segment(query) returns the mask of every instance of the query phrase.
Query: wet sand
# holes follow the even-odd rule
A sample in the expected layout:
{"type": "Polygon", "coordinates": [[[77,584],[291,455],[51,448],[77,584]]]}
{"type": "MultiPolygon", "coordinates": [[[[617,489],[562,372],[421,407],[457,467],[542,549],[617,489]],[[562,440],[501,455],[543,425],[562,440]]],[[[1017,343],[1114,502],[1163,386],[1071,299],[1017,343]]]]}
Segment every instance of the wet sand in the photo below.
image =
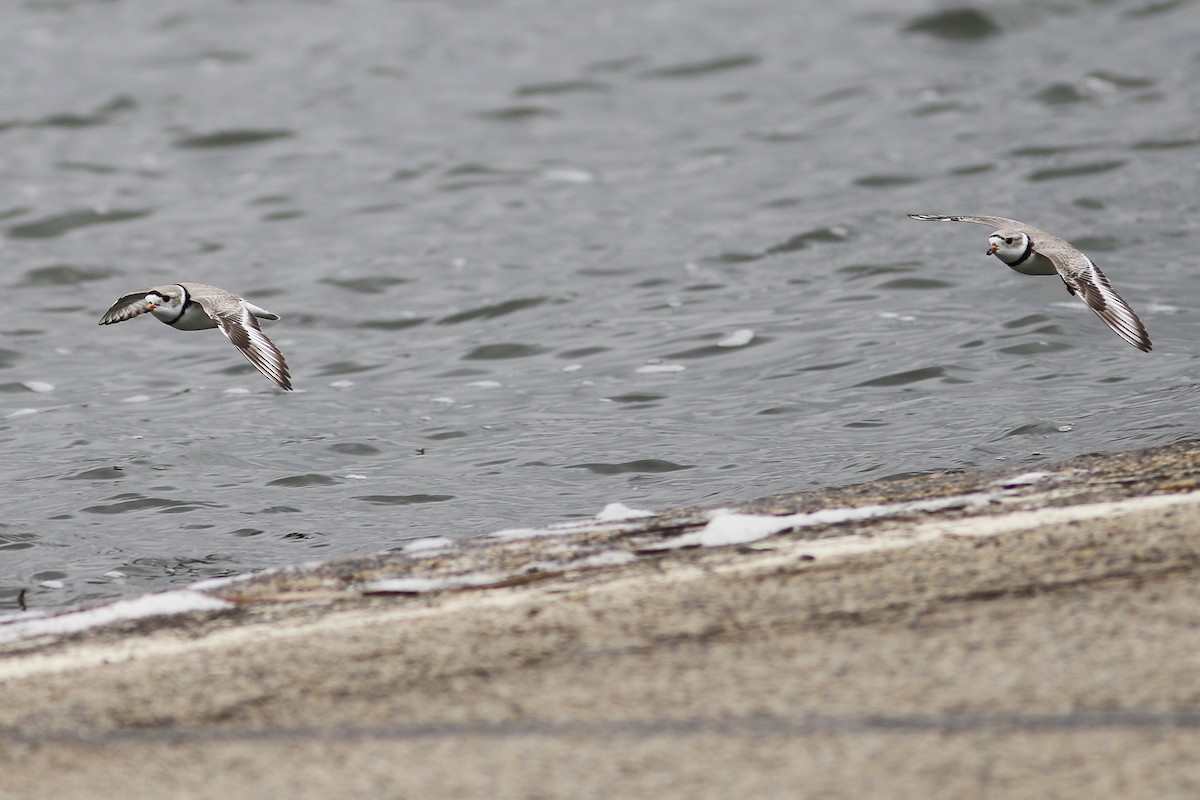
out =
{"type": "Polygon", "coordinates": [[[0,646],[0,797],[94,797],[487,797],[1195,797],[1200,788],[1200,446],[1182,445],[1017,471],[937,475],[768,499],[737,509],[757,520],[729,528],[730,514],[689,508],[641,519],[515,532],[444,549],[333,562],[208,588],[204,594],[229,604],[219,610],[127,621],[73,635],[21,637],[0,646]],[[789,529],[769,535],[752,531],[768,515],[789,515],[789,529]]]}

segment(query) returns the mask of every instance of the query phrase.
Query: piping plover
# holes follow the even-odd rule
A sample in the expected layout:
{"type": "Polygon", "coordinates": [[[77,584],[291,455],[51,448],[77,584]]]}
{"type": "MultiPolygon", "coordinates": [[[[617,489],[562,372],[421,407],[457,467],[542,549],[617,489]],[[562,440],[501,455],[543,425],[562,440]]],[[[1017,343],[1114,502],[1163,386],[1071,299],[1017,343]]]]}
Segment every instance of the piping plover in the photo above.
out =
{"type": "Polygon", "coordinates": [[[284,390],[292,390],[289,368],[281,352],[262,330],[256,318],[279,320],[279,316],[252,304],[237,294],[214,286],[196,283],[179,283],[140,290],[123,296],[112,305],[100,320],[101,326],[121,322],[149,312],[162,322],[180,330],[190,331],[218,328],[259,371],[284,390]]]}
{"type": "Polygon", "coordinates": [[[1105,274],[1083,253],[1062,238],[1042,230],[1008,218],[978,215],[942,215],[908,214],[911,218],[922,221],[967,222],[991,226],[996,229],[989,237],[988,255],[994,255],[1015,271],[1028,275],[1059,275],[1070,294],[1077,295],[1119,336],[1138,349],[1148,353],[1152,347],[1146,328],[1138,316],[1114,290],[1105,274]]]}

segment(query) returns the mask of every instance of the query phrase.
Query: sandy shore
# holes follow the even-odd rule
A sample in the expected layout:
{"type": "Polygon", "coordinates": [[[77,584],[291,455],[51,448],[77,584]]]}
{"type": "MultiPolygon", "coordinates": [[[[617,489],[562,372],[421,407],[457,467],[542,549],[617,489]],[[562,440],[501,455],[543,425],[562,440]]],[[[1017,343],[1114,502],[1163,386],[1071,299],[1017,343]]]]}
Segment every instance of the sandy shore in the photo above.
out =
{"type": "Polygon", "coordinates": [[[735,509],[685,509],[650,517],[510,531],[460,545],[434,538],[401,553],[289,570],[178,594],[209,610],[134,618],[63,635],[74,616],[0,623],[0,797],[167,797],[789,797],[1196,797],[1200,789],[1200,446],[1188,444],[1109,457],[1091,457],[1026,472],[982,472],[933,476],[768,499],[735,509]]]}

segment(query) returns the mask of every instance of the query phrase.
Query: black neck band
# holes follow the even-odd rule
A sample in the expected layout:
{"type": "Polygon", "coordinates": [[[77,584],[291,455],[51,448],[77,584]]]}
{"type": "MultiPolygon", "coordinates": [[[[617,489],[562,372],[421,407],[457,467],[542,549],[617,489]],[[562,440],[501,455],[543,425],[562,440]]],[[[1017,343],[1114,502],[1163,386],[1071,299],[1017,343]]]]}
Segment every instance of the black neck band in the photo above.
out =
{"type": "Polygon", "coordinates": [[[186,288],[181,284],[176,284],[182,291],[181,302],[177,316],[170,322],[168,324],[173,325],[177,324],[184,316],[189,306],[192,302],[189,294],[186,288]]]}
{"type": "Polygon", "coordinates": [[[1023,252],[1019,258],[1014,261],[1006,261],[1007,266],[1014,267],[1023,263],[1032,256],[1034,249],[1032,239],[1027,236],[1026,238],[1027,244],[1023,252]]]}

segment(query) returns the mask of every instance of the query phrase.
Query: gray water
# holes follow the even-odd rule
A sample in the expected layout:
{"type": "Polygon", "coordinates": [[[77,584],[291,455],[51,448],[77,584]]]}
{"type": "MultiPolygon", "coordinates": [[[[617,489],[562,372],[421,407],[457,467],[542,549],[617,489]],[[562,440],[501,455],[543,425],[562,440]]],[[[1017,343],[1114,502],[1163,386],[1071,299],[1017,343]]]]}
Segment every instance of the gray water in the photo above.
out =
{"type": "Polygon", "coordinates": [[[1197,156],[1200,151],[1200,17],[1193,2],[985,3],[963,13],[934,2],[507,0],[162,3],[158,0],[29,0],[0,4],[0,253],[4,291],[0,351],[0,608],[72,606],[238,572],[401,546],[406,540],[589,517],[614,500],[642,508],[724,502],[917,472],[1022,464],[1175,441],[1197,435],[1197,156]],[[1020,276],[984,254],[988,228],[908,221],[905,212],[1006,214],[1059,233],[1089,252],[1148,325],[1156,350],[1147,356],[1121,342],[1054,278],[1020,276]],[[266,329],[290,359],[297,392],[279,393],[216,332],[179,333],[148,317],[101,329],[96,321],[120,294],[183,279],[232,288],[284,317],[266,329]]]}

